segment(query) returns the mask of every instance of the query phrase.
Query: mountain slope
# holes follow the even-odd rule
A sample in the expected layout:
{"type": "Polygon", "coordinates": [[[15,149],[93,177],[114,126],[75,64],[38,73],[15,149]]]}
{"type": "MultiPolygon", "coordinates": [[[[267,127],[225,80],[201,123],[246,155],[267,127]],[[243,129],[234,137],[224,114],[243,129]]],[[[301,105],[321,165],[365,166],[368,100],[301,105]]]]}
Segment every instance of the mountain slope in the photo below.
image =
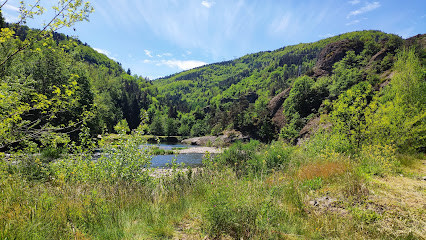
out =
{"type": "Polygon", "coordinates": [[[169,134],[192,135],[217,134],[226,129],[235,129],[249,135],[266,141],[276,138],[279,131],[287,122],[293,124],[291,138],[294,138],[312,116],[317,113],[323,101],[336,99],[340,94],[359,82],[368,81],[375,86],[384,80],[382,75],[392,67],[397,50],[403,46],[404,40],[398,36],[377,31],[362,31],[348,33],[321,40],[317,42],[284,47],[275,51],[261,52],[244,56],[235,60],[211,64],[169,76],[152,82],[158,91],[156,98],[159,104],[150,106],[148,112],[154,125],[151,132],[158,134],[169,134]],[[298,92],[290,90],[303,74],[309,78],[299,84],[298,92]],[[290,99],[286,96],[275,102],[269,103],[270,99],[282,93],[286,91],[290,99]],[[171,128],[179,130],[166,132],[171,128]],[[161,129],[158,122],[164,124],[161,129]]]}

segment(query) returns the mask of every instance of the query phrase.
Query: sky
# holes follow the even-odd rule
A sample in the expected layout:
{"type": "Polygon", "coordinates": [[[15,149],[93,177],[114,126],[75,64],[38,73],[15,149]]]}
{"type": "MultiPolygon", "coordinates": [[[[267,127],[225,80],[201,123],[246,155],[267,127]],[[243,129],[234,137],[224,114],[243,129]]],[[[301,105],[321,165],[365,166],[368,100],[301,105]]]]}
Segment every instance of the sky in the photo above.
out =
{"type": "MultiPolygon", "coordinates": [[[[89,16],[89,22],[80,22],[70,29],[62,29],[60,32],[77,37],[98,51],[121,63],[126,70],[130,68],[133,74],[154,79],[211,63],[234,59],[254,52],[273,50],[290,45],[317,41],[321,39],[348,32],[362,30],[379,30],[406,38],[419,34],[426,33],[426,0],[380,0],[376,1],[352,0],[193,0],[92,0],[90,2],[96,11],[89,16]]],[[[19,0],[9,0],[2,8],[3,15],[8,22],[16,22],[19,15],[19,0]]],[[[42,18],[27,21],[30,27],[39,28],[49,15],[49,8],[42,18]]],[[[55,0],[42,0],[42,5],[47,6],[55,0]]],[[[0,0],[1,5],[7,0],[0,0]]],[[[35,1],[27,0],[27,4],[35,1]]]]}

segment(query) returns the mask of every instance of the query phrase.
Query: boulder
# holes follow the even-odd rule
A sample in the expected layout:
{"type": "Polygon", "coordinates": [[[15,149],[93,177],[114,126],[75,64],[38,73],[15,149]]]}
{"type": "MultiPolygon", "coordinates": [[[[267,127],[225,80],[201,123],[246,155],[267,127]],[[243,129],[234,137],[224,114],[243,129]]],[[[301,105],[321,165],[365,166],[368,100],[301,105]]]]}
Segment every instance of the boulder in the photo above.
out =
{"type": "Polygon", "coordinates": [[[351,40],[345,39],[338,41],[334,42],[327,45],[325,47],[320,53],[317,60],[316,64],[313,69],[314,77],[319,77],[327,75],[330,75],[333,69],[333,64],[341,60],[346,56],[346,52],[352,50],[358,53],[362,51],[364,46],[363,47],[363,42],[356,40],[351,40]]]}
{"type": "Polygon", "coordinates": [[[289,95],[291,88],[288,88],[270,100],[267,106],[270,115],[273,123],[278,129],[280,129],[285,126],[286,122],[285,115],[284,117],[283,110],[284,110],[282,106],[285,100],[289,95]]]}

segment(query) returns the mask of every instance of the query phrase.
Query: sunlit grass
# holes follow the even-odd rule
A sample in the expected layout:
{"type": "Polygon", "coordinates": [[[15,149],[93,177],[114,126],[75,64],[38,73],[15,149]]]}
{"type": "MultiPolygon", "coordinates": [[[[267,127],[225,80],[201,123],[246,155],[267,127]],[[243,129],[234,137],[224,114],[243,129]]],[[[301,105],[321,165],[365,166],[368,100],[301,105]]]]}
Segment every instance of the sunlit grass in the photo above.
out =
{"type": "MultiPolygon", "coordinates": [[[[424,212],[418,203],[425,195],[418,179],[401,177],[388,172],[386,179],[363,172],[360,161],[355,158],[331,152],[322,152],[316,156],[310,156],[296,147],[274,144],[257,150],[260,161],[246,163],[259,168],[254,171],[246,171],[243,160],[240,166],[212,164],[197,172],[190,173],[176,171],[173,175],[139,181],[75,181],[70,178],[61,179],[49,174],[43,179],[28,179],[26,171],[19,171],[19,164],[13,169],[2,163],[0,183],[0,239],[204,239],[216,239],[382,239],[408,238],[419,239],[425,234],[421,227],[424,222],[424,212]],[[404,206],[401,196],[411,199],[404,206]]],[[[418,166],[419,158],[400,155],[399,159],[408,158],[406,166],[418,166]]]]}

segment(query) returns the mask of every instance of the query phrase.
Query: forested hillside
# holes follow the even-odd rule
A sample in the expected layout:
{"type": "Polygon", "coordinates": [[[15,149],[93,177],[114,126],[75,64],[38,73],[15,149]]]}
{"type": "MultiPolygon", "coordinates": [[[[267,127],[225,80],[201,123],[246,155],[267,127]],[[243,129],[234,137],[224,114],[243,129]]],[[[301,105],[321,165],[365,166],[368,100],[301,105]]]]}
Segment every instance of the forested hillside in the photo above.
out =
{"type": "Polygon", "coordinates": [[[151,101],[149,96],[152,86],[150,81],[125,71],[120,64],[97,52],[88,45],[81,42],[77,39],[62,34],[54,33],[48,38],[38,39],[40,31],[23,26],[9,25],[2,20],[2,31],[7,30],[9,34],[1,40],[0,58],[3,63],[0,67],[0,78],[4,80],[1,86],[1,116],[2,120],[0,142],[0,149],[4,150],[15,147],[22,147],[34,141],[39,143],[51,132],[66,139],[77,140],[80,129],[89,128],[92,135],[114,132],[114,128],[120,120],[126,119],[129,127],[133,129],[140,125],[141,117],[141,109],[147,109],[151,101]],[[27,44],[31,40],[27,50],[8,59],[13,54],[27,44]]]}
{"type": "Polygon", "coordinates": [[[153,82],[158,92],[155,96],[156,100],[148,109],[152,133],[162,135],[188,135],[197,136],[209,134],[219,134],[224,130],[234,129],[255,138],[267,141],[277,138],[279,134],[285,139],[292,142],[299,136],[299,132],[309,121],[331,110],[329,103],[353,86],[360,84],[368,85],[372,90],[371,97],[389,81],[393,72],[392,68],[398,52],[411,46],[416,48],[416,54],[424,60],[424,36],[405,41],[398,36],[377,31],[363,31],[343,34],[312,43],[284,47],[275,51],[250,54],[234,60],[204,66],[157,80],[153,82]]]}

